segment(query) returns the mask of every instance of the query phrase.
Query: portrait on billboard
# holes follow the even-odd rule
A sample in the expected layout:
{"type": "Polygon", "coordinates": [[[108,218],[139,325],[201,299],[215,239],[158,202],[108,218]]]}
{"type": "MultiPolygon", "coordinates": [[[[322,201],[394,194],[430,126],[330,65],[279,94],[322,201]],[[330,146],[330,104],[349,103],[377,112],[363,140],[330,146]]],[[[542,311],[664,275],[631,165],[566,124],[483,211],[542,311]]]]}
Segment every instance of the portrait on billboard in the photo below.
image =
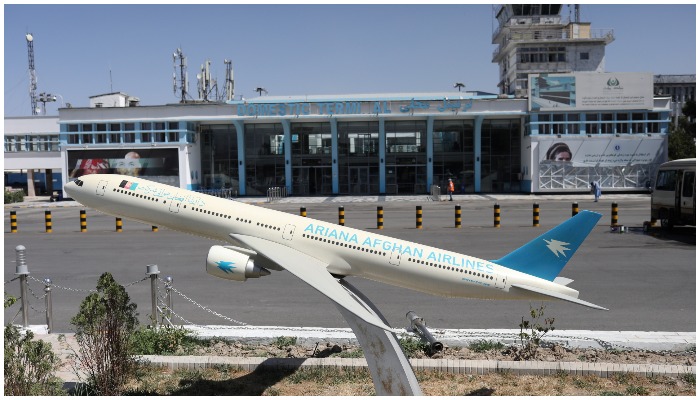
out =
{"type": "Polygon", "coordinates": [[[77,150],[67,150],[69,180],[82,176],[94,174],[117,174],[138,177],[143,177],[169,184],[179,180],[178,163],[178,149],[149,149],[145,149],[77,150]]]}

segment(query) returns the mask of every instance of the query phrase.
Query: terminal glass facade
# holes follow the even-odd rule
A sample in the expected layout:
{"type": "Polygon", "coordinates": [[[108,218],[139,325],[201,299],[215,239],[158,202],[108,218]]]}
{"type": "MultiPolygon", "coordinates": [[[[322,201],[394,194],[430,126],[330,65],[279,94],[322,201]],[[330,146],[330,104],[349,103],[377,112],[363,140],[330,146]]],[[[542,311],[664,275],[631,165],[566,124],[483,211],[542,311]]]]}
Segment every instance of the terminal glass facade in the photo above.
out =
{"type": "Polygon", "coordinates": [[[292,175],[292,193],[299,195],[307,195],[314,194],[325,195],[332,194],[332,144],[330,123],[325,122],[321,123],[291,123],[292,175]]]}
{"type": "Polygon", "coordinates": [[[448,179],[452,179],[455,184],[455,192],[460,193],[474,193],[474,120],[438,120],[434,122],[433,131],[433,184],[443,187],[447,187],[448,179]]]}
{"type": "Polygon", "coordinates": [[[338,122],[338,173],[339,193],[344,194],[352,194],[356,195],[374,193],[379,193],[380,188],[379,181],[379,121],[362,121],[360,122],[338,122]]]}
{"type": "Polygon", "coordinates": [[[237,133],[235,127],[230,124],[221,124],[219,125],[201,125],[200,129],[202,141],[201,145],[202,183],[204,189],[217,189],[221,188],[238,190],[239,186],[238,148],[237,133]]]}
{"type": "Polygon", "coordinates": [[[245,160],[246,192],[250,195],[265,195],[268,188],[278,186],[285,186],[284,132],[282,124],[276,123],[262,124],[246,124],[244,137],[245,143],[245,160]]]}
{"type": "Polygon", "coordinates": [[[386,147],[386,194],[414,194],[427,192],[427,175],[426,138],[427,132],[425,119],[420,121],[385,121],[386,147]]]}

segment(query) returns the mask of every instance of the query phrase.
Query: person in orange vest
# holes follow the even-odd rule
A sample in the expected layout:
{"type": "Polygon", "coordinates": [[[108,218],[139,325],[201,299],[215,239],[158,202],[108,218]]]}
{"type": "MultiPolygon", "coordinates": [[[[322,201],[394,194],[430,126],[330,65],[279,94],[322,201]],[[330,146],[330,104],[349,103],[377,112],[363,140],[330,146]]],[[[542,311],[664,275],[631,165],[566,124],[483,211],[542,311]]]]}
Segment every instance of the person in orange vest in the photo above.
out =
{"type": "Polygon", "coordinates": [[[451,178],[449,178],[448,181],[448,185],[449,201],[453,201],[452,195],[455,189],[454,184],[451,178]]]}

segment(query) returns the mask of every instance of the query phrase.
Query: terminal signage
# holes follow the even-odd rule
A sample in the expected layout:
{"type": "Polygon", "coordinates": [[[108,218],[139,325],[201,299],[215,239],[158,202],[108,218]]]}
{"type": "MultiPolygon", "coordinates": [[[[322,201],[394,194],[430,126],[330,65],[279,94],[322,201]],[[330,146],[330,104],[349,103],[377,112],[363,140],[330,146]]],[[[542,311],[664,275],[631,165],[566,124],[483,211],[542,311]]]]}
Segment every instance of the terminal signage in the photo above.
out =
{"type": "Polygon", "coordinates": [[[543,111],[547,112],[556,111],[565,112],[571,110],[624,110],[636,109],[640,110],[653,108],[653,81],[651,73],[574,73],[570,74],[529,74],[529,107],[531,111],[543,111]]]}
{"type": "Polygon", "coordinates": [[[663,138],[647,138],[630,139],[616,138],[607,138],[580,140],[547,139],[538,141],[539,153],[539,162],[541,166],[554,164],[563,166],[568,165],[576,167],[643,165],[660,163],[663,159],[664,143],[663,138]]]}
{"type": "Polygon", "coordinates": [[[325,102],[275,103],[253,103],[235,104],[237,116],[242,117],[251,116],[262,117],[287,116],[306,116],[321,115],[325,116],[336,115],[375,115],[398,114],[449,113],[469,112],[474,105],[473,99],[444,99],[439,101],[431,100],[420,100],[412,99],[407,101],[371,101],[367,102],[359,101],[325,102]]]}
{"type": "Polygon", "coordinates": [[[91,174],[117,174],[133,176],[140,176],[163,183],[179,186],[178,149],[161,149],[139,148],[138,149],[84,150],[67,150],[68,175],[69,179],[91,174]]]}

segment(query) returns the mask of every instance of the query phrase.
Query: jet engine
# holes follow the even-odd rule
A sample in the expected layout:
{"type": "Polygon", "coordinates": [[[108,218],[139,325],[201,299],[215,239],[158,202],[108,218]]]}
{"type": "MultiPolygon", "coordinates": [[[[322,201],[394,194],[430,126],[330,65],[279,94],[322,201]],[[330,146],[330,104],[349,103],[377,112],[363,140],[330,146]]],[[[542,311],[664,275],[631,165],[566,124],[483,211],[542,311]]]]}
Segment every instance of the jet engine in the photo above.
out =
{"type": "Polygon", "coordinates": [[[206,261],[206,272],[212,275],[224,279],[240,281],[245,281],[249,278],[257,278],[271,274],[268,270],[260,266],[256,266],[251,256],[222,246],[212,246],[208,253],[206,261]]]}

